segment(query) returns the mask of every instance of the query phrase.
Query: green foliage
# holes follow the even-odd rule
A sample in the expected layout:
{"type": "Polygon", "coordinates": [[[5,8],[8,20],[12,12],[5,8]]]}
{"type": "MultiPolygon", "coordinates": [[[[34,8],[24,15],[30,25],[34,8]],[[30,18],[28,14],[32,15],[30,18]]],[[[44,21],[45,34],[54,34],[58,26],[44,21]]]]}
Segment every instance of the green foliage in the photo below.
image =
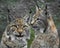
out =
{"type": "Polygon", "coordinates": [[[40,8],[43,9],[44,9],[45,5],[43,2],[39,1],[37,3],[40,8]]]}
{"type": "Polygon", "coordinates": [[[35,11],[35,7],[31,7],[30,12],[30,13],[34,13],[35,11]]]}
{"type": "Polygon", "coordinates": [[[30,33],[31,37],[30,35],[30,40],[28,40],[28,48],[30,48],[30,46],[35,37],[34,31],[31,27],[30,31],[31,35],[30,33]]]}

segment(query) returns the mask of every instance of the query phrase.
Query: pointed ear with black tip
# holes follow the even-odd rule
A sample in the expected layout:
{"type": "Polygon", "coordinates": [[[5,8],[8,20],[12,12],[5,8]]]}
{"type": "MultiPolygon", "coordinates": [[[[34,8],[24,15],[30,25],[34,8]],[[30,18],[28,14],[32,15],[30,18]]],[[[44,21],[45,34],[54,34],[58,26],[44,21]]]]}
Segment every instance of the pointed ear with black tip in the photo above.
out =
{"type": "Polygon", "coordinates": [[[8,15],[7,17],[7,23],[9,24],[11,21],[11,19],[8,15]]]}
{"type": "Polygon", "coordinates": [[[32,17],[28,14],[27,14],[23,17],[24,21],[25,21],[29,24],[30,24],[31,18],[32,17]]]}
{"type": "Polygon", "coordinates": [[[36,7],[36,15],[37,13],[41,14],[43,11],[40,7],[39,9],[37,5],[36,7]]]}
{"type": "Polygon", "coordinates": [[[7,22],[8,24],[14,20],[17,19],[13,16],[9,16],[8,14],[7,18],[7,22]]]}
{"type": "Polygon", "coordinates": [[[36,8],[36,13],[32,16],[38,16],[42,14],[43,10],[43,9],[37,6],[35,6],[36,8]]]}
{"type": "Polygon", "coordinates": [[[39,10],[39,9],[36,5],[36,14],[39,10]]]}
{"type": "Polygon", "coordinates": [[[10,21],[10,19],[9,15],[10,11],[7,7],[7,13],[8,13],[7,18],[7,22],[9,25],[10,21]]]}
{"type": "Polygon", "coordinates": [[[7,8],[7,14],[8,12],[7,18],[7,22],[8,24],[15,19],[17,18],[15,16],[11,16],[10,13],[10,9],[7,8]]]}

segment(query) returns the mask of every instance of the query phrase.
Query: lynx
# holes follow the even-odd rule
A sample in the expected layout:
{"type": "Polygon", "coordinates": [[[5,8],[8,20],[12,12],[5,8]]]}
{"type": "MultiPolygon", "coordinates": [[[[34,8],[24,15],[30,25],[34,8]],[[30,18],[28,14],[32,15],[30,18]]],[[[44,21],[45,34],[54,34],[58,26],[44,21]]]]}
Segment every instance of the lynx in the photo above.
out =
{"type": "Polygon", "coordinates": [[[33,41],[30,48],[58,48],[59,46],[59,39],[57,30],[52,18],[52,16],[49,16],[47,19],[48,24],[48,28],[46,33],[41,33],[37,35],[37,36],[33,41]]]}
{"type": "Polygon", "coordinates": [[[29,30],[30,28],[28,24],[21,18],[16,18],[18,19],[13,20],[6,28],[4,33],[3,33],[1,41],[0,48],[27,48],[27,39],[30,39],[30,34],[29,30]]]}
{"type": "Polygon", "coordinates": [[[40,8],[39,9],[36,5],[36,13],[33,15],[31,23],[32,28],[35,30],[35,37],[38,35],[36,34],[43,33],[43,32],[46,27],[46,23],[45,22],[46,18],[45,20],[46,17],[45,17],[41,14],[45,11],[43,10],[40,8]]]}

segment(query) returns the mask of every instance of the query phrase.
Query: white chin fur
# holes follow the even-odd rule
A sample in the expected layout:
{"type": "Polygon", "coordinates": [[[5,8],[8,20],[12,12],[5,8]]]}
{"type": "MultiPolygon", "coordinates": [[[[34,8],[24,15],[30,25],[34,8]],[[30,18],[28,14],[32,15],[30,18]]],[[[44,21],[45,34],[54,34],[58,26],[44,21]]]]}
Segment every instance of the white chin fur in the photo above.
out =
{"type": "Polygon", "coordinates": [[[11,35],[11,41],[14,41],[15,39],[15,37],[11,35]]]}
{"type": "Polygon", "coordinates": [[[42,34],[44,30],[44,28],[41,28],[40,31],[42,34]]]}

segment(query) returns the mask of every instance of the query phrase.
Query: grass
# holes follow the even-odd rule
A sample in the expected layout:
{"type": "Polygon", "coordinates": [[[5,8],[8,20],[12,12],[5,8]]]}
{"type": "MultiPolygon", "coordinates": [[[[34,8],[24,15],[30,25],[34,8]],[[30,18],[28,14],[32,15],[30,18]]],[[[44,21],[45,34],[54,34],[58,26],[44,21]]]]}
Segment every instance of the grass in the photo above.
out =
{"type": "Polygon", "coordinates": [[[31,34],[30,38],[31,39],[27,41],[28,43],[28,48],[30,48],[30,46],[35,37],[34,32],[34,31],[31,27],[30,32],[30,36],[31,34]]]}

